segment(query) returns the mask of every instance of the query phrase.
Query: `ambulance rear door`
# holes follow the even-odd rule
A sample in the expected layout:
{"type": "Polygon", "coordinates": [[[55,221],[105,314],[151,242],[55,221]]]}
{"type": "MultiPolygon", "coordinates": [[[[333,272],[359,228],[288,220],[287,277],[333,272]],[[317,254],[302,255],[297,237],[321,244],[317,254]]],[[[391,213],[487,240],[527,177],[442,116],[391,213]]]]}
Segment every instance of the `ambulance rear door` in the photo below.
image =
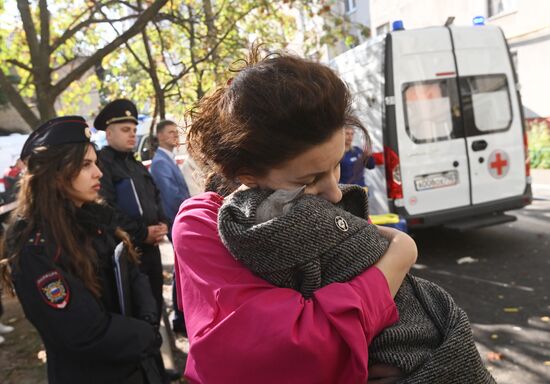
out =
{"type": "Polygon", "coordinates": [[[468,156],[462,123],[455,63],[450,32],[446,27],[433,27],[423,29],[403,31],[395,31],[389,34],[387,40],[386,79],[387,139],[387,149],[396,153],[400,166],[400,179],[402,190],[402,199],[396,199],[394,203],[396,207],[403,207],[410,216],[467,206],[471,205],[468,156]],[[395,114],[391,113],[391,108],[395,108],[395,114]]]}
{"type": "Polygon", "coordinates": [[[504,36],[498,27],[490,26],[478,27],[449,27],[453,40],[459,79],[459,90],[462,100],[462,110],[470,168],[471,194],[472,204],[476,204],[503,199],[514,196],[522,195],[526,186],[525,154],[522,121],[512,66],[504,36]]]}

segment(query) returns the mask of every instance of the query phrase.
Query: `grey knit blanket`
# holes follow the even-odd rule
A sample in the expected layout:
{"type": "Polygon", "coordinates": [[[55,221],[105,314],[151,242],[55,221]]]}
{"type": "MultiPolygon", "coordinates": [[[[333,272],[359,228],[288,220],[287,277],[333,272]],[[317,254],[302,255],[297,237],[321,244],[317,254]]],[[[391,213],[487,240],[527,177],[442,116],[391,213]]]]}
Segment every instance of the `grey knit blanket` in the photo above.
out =
{"type": "MultiPolygon", "coordinates": [[[[367,222],[368,212],[368,200],[364,190],[356,186],[341,186],[343,197],[340,203],[334,205],[323,199],[309,195],[300,196],[285,213],[266,222],[255,224],[256,209],[273,192],[253,189],[238,192],[226,201],[219,211],[218,228],[221,239],[233,256],[253,272],[276,286],[291,288],[301,292],[304,297],[310,297],[316,289],[331,283],[349,281],[375,263],[387,251],[388,241],[381,236],[375,226],[367,222]]],[[[442,288],[432,283],[408,274],[395,298],[400,317],[397,323],[381,332],[369,346],[369,365],[380,363],[398,367],[404,374],[399,383],[423,384],[428,383],[454,384],[465,383],[491,383],[495,382],[483,365],[474,343],[468,319],[465,313],[442,288]]]]}

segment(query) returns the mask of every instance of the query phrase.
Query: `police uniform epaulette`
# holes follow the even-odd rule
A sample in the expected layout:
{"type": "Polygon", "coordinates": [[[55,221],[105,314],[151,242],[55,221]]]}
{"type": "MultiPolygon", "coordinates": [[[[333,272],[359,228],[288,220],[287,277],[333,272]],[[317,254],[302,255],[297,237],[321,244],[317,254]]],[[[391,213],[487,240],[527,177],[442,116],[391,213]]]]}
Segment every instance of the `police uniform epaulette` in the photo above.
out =
{"type": "Polygon", "coordinates": [[[34,230],[28,238],[24,245],[24,248],[36,250],[33,253],[37,251],[42,254],[48,258],[51,258],[54,262],[58,262],[61,252],[61,248],[54,243],[48,241],[40,230],[34,230]]]}
{"type": "Polygon", "coordinates": [[[34,231],[28,239],[26,245],[29,246],[44,246],[46,241],[41,232],[39,231],[34,231]]]}

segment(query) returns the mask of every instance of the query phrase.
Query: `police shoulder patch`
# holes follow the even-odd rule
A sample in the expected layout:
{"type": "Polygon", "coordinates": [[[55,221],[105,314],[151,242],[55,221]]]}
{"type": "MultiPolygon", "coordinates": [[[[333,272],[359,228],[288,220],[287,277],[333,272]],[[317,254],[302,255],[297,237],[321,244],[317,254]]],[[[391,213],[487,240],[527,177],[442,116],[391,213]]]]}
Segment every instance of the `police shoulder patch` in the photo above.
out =
{"type": "Polygon", "coordinates": [[[48,305],[56,309],[62,309],[66,307],[69,301],[70,293],[69,288],[61,274],[54,270],[41,275],[36,281],[36,284],[41,296],[48,305]]]}

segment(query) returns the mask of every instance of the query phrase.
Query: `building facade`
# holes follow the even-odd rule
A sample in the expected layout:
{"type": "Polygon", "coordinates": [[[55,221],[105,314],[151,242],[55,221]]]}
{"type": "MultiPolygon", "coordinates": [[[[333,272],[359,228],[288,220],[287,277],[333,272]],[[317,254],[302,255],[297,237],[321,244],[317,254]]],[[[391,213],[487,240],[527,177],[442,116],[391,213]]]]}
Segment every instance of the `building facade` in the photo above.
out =
{"type": "Polygon", "coordinates": [[[460,2],[449,0],[370,0],[370,23],[373,36],[383,34],[390,30],[392,21],[402,20],[406,29],[420,28],[436,25],[443,25],[449,17],[454,17],[454,25],[471,25],[474,16],[484,16],[486,24],[497,25],[502,29],[507,40],[519,79],[526,118],[550,117],[550,104],[545,97],[550,86],[550,78],[548,71],[550,64],[550,2],[545,0],[465,0],[460,2]]]}
{"type": "Polygon", "coordinates": [[[335,11],[349,19],[350,23],[350,35],[353,36],[354,44],[347,45],[345,41],[340,41],[332,47],[327,47],[326,57],[328,60],[361,43],[366,40],[357,26],[362,25],[370,27],[371,23],[369,0],[338,0],[335,5],[335,11]]]}

